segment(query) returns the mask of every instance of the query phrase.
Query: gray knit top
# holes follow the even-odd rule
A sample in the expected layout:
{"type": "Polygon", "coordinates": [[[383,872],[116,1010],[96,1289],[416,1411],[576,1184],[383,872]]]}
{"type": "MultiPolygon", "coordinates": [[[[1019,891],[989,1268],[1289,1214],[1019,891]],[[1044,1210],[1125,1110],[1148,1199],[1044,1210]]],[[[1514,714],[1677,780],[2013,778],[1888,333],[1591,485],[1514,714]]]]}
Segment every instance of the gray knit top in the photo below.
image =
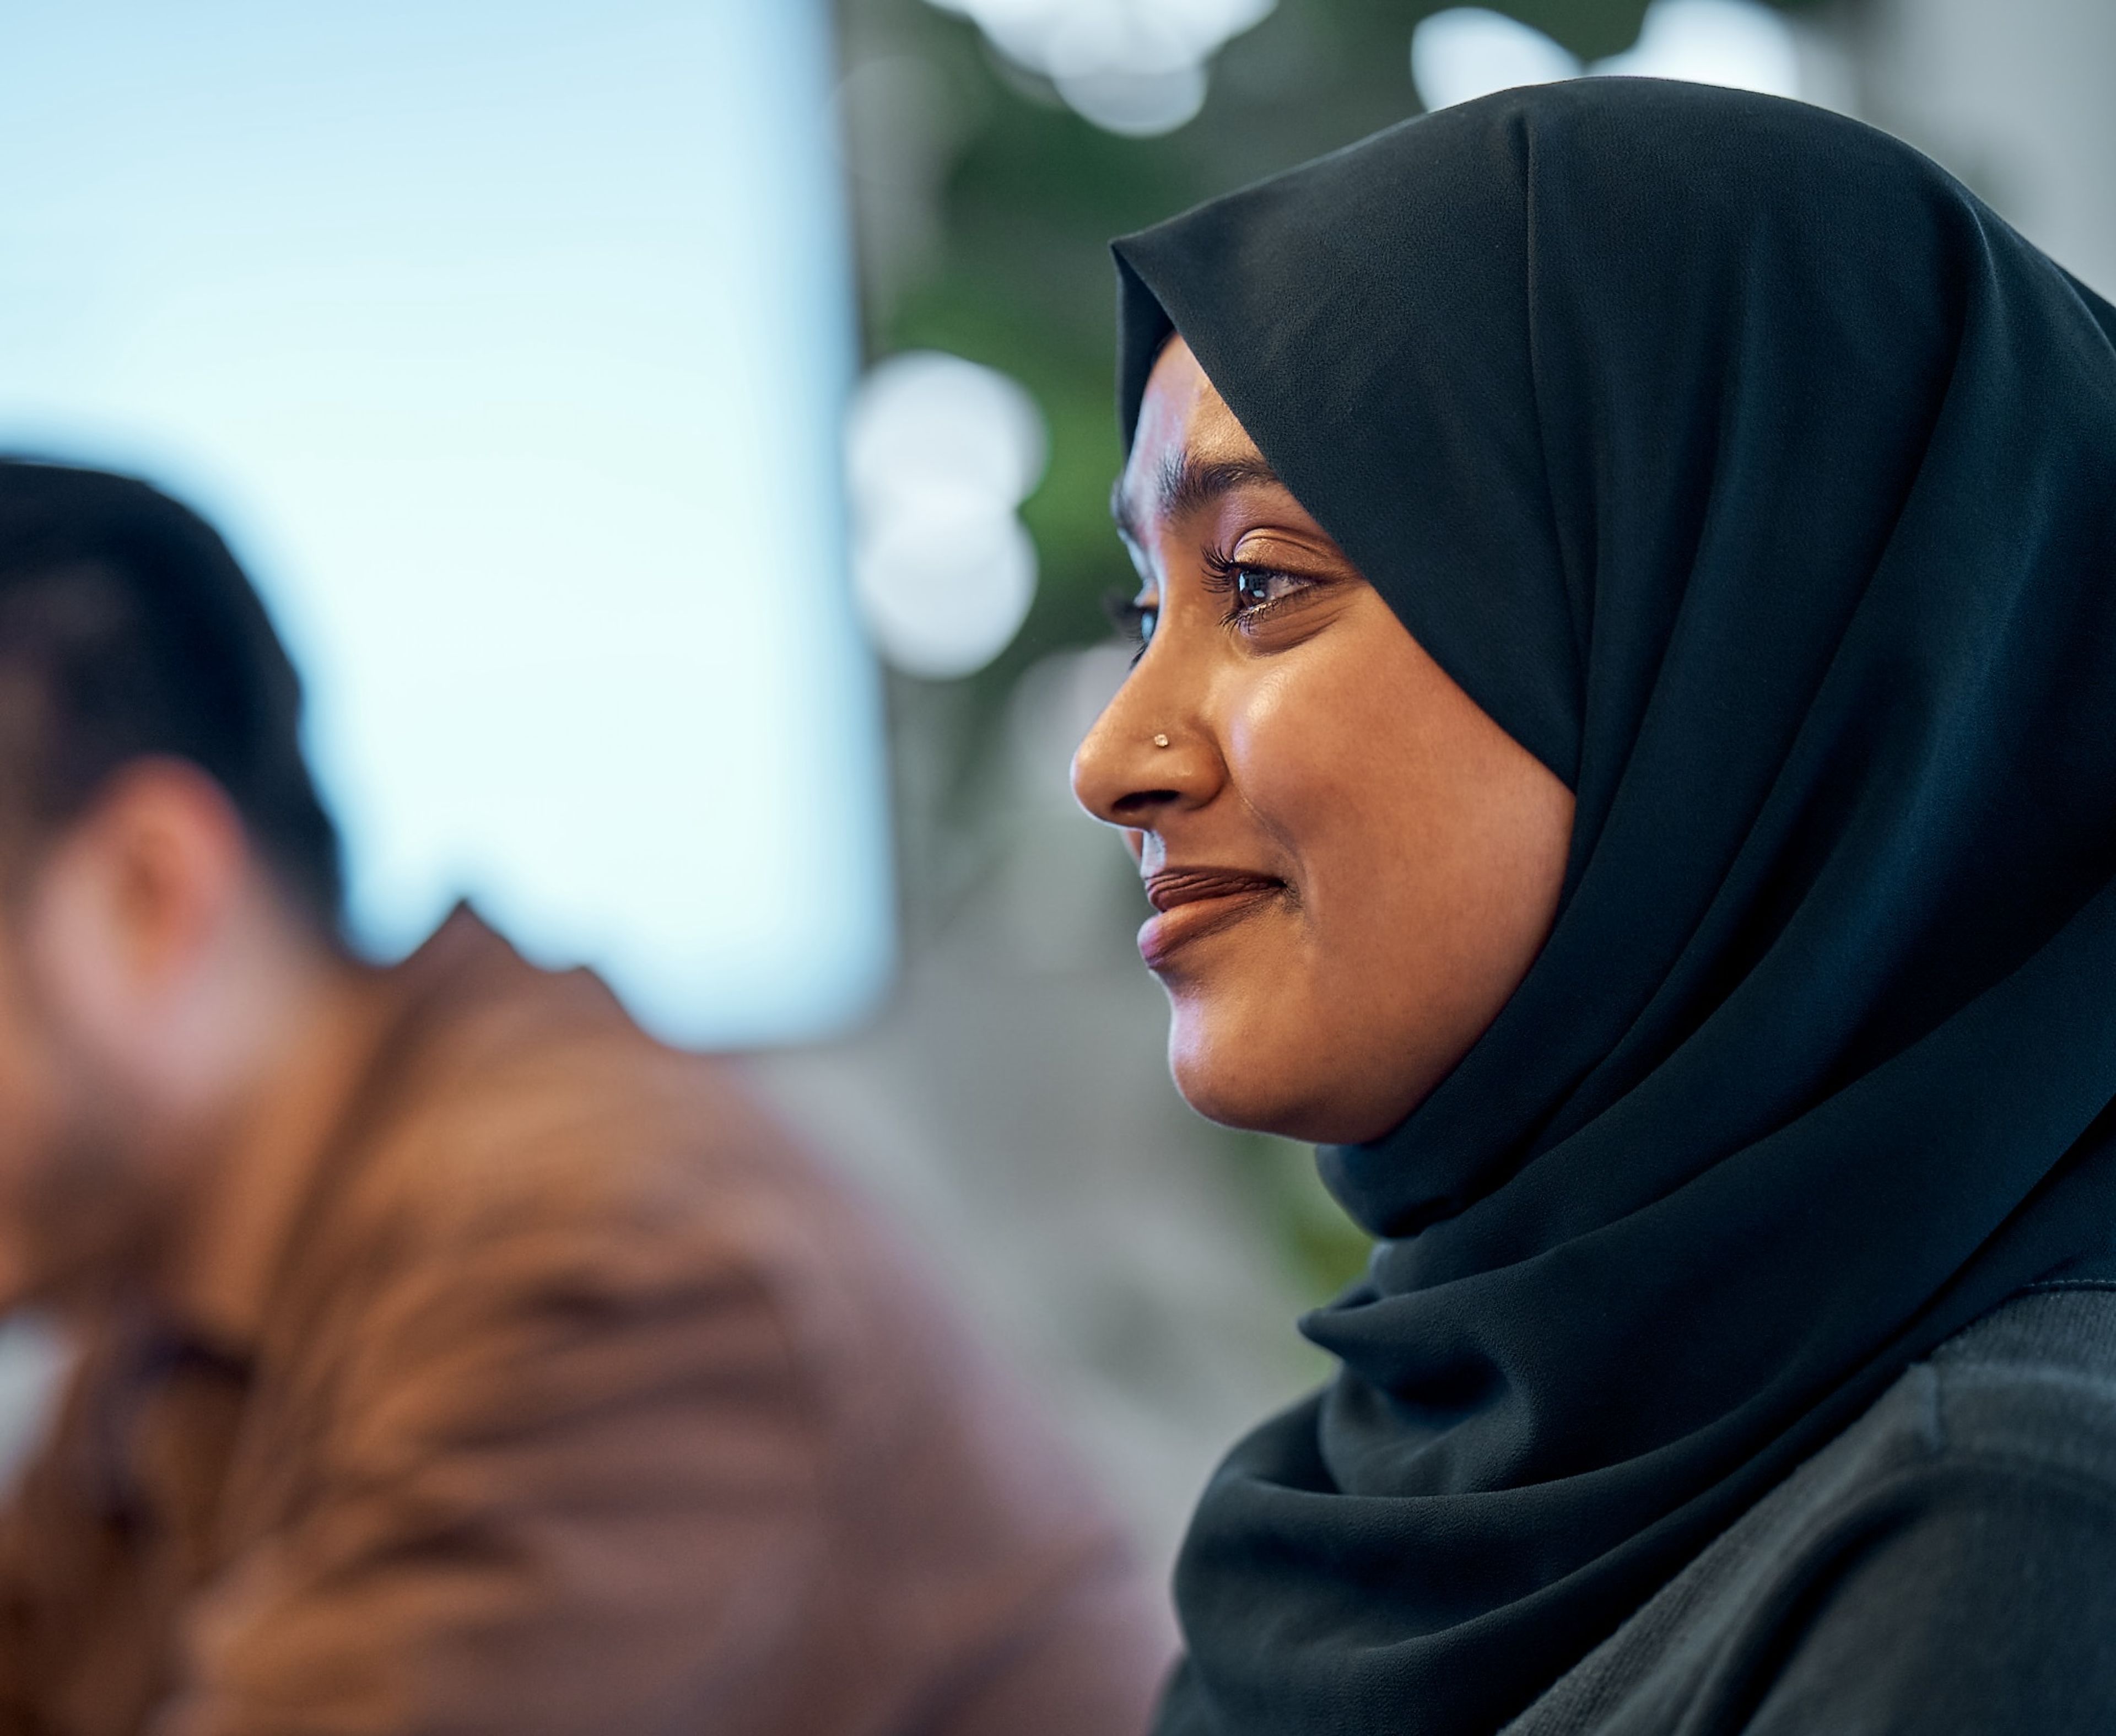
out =
{"type": "Polygon", "coordinates": [[[2116,1287],[2097,1282],[2037,1285],[1994,1310],[1913,1366],[1858,1421],[1746,1514],[1610,1637],[1506,1728],[1510,1736],[1925,1736],[2116,1731],[2116,1287]]]}

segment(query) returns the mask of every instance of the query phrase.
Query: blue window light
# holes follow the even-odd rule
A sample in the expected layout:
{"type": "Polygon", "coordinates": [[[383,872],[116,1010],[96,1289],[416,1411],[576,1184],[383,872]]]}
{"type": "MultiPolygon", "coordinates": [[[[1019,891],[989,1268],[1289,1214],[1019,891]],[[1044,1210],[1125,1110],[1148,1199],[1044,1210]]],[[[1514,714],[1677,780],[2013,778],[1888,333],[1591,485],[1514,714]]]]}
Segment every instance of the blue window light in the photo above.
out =
{"type": "Polygon", "coordinates": [[[12,167],[0,212],[0,446],[136,470],[214,518],[256,576],[310,686],[311,755],[348,840],[354,932],[380,956],[401,953],[466,893],[540,961],[594,964],[660,1034],[715,1047],[794,1040],[844,1023],[873,1000],[890,967],[893,913],[876,683],[845,583],[838,421],[855,361],[849,283],[828,111],[829,25],[820,0],[384,0],[336,8],[263,0],[87,0],[12,11],[0,24],[0,158],[12,167]]]}

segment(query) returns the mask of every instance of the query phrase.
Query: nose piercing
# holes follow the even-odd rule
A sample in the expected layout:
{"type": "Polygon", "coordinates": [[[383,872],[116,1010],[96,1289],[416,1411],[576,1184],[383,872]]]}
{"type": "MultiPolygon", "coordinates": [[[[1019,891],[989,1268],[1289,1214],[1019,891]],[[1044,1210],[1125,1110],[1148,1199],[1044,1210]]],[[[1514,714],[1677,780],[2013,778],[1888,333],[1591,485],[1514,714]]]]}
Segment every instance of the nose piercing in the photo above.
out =
{"type": "Polygon", "coordinates": [[[1152,738],[1153,744],[1158,748],[1166,748],[1171,745],[1170,738],[1165,734],[1156,734],[1152,738]]]}

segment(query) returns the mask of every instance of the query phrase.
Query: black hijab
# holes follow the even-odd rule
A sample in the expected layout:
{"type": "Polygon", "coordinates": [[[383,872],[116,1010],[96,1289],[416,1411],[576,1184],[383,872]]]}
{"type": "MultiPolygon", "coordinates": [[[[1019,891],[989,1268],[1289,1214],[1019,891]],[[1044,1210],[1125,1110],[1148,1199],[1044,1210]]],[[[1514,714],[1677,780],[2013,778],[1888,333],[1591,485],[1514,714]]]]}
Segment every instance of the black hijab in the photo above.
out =
{"type": "Polygon", "coordinates": [[[2026,1282],[2116,1247],[2116,1168],[2102,1117],[2116,1075],[2116,315],[1925,159],[1877,131],[1795,103],[1654,81],[1593,80],[1506,94],[1424,117],[1120,243],[1126,438],[1157,349],[1177,329],[1272,464],[1460,685],[1576,791],[1576,825],[1561,913],[1543,953],[1495,1024],[1417,1112],[1382,1140],[1321,1154],[1330,1186],[1380,1241],[1366,1279],[1304,1325],[1344,1365],[1336,1384],[1242,1442],[1203,1497],[1176,1576],[1190,1655],[1163,1711],[1165,1732],[1488,1733],[1539,1694],[1774,1482],[1854,1418],[1906,1365],[2026,1282]]]}

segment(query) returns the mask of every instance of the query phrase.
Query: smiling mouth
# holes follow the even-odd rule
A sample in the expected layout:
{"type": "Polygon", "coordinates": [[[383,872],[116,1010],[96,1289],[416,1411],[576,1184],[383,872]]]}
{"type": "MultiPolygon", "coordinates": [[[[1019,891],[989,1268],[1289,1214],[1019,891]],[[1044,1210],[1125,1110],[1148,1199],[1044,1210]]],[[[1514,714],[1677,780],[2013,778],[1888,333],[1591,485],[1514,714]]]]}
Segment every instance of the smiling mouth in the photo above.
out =
{"type": "Polygon", "coordinates": [[[1288,890],[1285,881],[1243,871],[1212,868],[1168,869],[1148,876],[1144,885],[1148,897],[1157,914],[1140,928],[1137,942],[1148,968],[1159,971],[1181,947],[1238,922],[1288,890]]]}

